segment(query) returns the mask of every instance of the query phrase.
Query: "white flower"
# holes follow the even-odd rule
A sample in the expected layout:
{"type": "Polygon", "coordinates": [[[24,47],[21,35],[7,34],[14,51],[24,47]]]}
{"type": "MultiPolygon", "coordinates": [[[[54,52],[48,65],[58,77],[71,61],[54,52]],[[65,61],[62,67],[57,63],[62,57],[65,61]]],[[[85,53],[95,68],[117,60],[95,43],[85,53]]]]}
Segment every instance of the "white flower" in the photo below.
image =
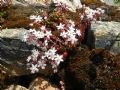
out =
{"type": "Polygon", "coordinates": [[[84,17],[84,15],[81,15],[80,18],[82,21],[84,17]]]}
{"type": "Polygon", "coordinates": [[[46,31],[46,27],[45,26],[41,26],[41,28],[40,29],[44,31],[45,29],[46,31]]]}
{"type": "Polygon", "coordinates": [[[92,19],[93,17],[94,14],[95,16],[95,10],[88,8],[90,7],[85,7],[85,13],[87,17],[87,19],[92,19]]]}
{"type": "Polygon", "coordinates": [[[40,38],[44,38],[45,37],[45,33],[41,31],[37,31],[33,33],[35,34],[35,36],[40,39],[40,38]]]}
{"type": "Polygon", "coordinates": [[[30,56],[29,55],[26,61],[29,62],[31,62],[29,61],[33,58],[30,56]]]}
{"type": "Polygon", "coordinates": [[[48,46],[48,41],[46,39],[44,42],[45,47],[46,46],[48,46]]]}
{"type": "Polygon", "coordinates": [[[35,61],[37,61],[37,58],[39,54],[39,51],[35,49],[32,50],[32,53],[31,57],[32,55],[32,60],[35,61]]]}
{"type": "Polygon", "coordinates": [[[36,19],[36,15],[31,15],[30,18],[31,20],[36,19]]]}
{"type": "Polygon", "coordinates": [[[77,34],[75,32],[75,28],[72,26],[70,26],[68,32],[67,30],[67,34],[70,38],[71,36],[77,34]]]}
{"type": "Polygon", "coordinates": [[[74,37],[76,36],[75,35],[71,35],[71,37],[69,37],[67,41],[70,41],[72,45],[73,44],[76,43],[78,39],[74,37]]]}
{"type": "Polygon", "coordinates": [[[34,29],[28,29],[30,30],[28,31],[33,33],[37,31],[34,29]]]}
{"type": "Polygon", "coordinates": [[[56,51],[56,49],[54,48],[49,49],[46,53],[47,58],[48,56],[55,55],[56,51]]]}
{"type": "Polygon", "coordinates": [[[44,60],[39,60],[37,64],[38,64],[38,67],[42,68],[40,69],[45,69],[46,65],[44,60]]]}
{"type": "Polygon", "coordinates": [[[63,29],[64,29],[64,24],[61,23],[57,26],[56,26],[58,30],[63,29]]]}
{"type": "Polygon", "coordinates": [[[37,16],[35,19],[35,22],[41,22],[42,21],[42,17],[41,16],[37,16]]]}
{"type": "Polygon", "coordinates": [[[54,46],[53,48],[49,49],[49,51],[51,54],[55,54],[57,50],[56,50],[54,46]]]}
{"type": "Polygon", "coordinates": [[[58,66],[60,63],[61,62],[63,62],[63,55],[58,55],[58,53],[55,57],[55,61],[58,66]]]}
{"type": "Polygon", "coordinates": [[[81,36],[81,31],[78,29],[76,29],[76,34],[79,36],[81,36]]]}
{"type": "Polygon", "coordinates": [[[31,73],[34,73],[39,71],[37,67],[37,63],[36,65],[32,64],[33,65],[29,68],[31,71],[31,73]]]}
{"type": "Polygon", "coordinates": [[[50,49],[46,52],[45,53],[45,57],[47,57],[49,59],[54,60],[55,58],[56,53],[57,49],[56,51],[55,47],[54,47],[50,49]]]}
{"type": "Polygon", "coordinates": [[[75,28],[71,25],[69,28],[70,33],[71,32],[74,32],[75,28]]]}
{"type": "Polygon", "coordinates": [[[47,38],[51,38],[49,37],[53,35],[52,34],[51,31],[46,31],[45,35],[47,38]]]}
{"type": "Polygon", "coordinates": [[[41,22],[42,21],[42,17],[40,15],[36,16],[37,15],[31,15],[30,18],[32,20],[34,20],[34,22],[41,22]]]}
{"type": "Polygon", "coordinates": [[[67,38],[67,32],[63,31],[64,32],[60,33],[60,36],[64,37],[62,38],[67,38]]]}
{"type": "Polygon", "coordinates": [[[45,16],[44,18],[46,21],[47,17],[47,16],[45,16]]]}

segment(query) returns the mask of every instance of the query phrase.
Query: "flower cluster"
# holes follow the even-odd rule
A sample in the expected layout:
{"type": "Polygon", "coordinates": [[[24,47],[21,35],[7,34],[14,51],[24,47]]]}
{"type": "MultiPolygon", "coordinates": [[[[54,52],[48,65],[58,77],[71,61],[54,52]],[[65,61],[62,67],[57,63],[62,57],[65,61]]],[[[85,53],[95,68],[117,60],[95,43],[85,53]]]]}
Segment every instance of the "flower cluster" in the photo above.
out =
{"type": "MultiPolygon", "coordinates": [[[[59,67],[60,62],[63,62],[68,54],[68,50],[73,48],[79,45],[81,40],[84,36],[84,31],[81,25],[76,25],[76,23],[71,19],[67,17],[66,16],[65,14],[63,9],[67,6],[62,4],[62,3],[55,5],[58,7],[51,13],[44,13],[40,15],[32,15],[31,14],[30,19],[32,21],[30,24],[31,28],[24,33],[24,36],[22,40],[23,41],[29,44],[31,44],[35,46],[34,50],[32,50],[32,54],[27,58],[27,63],[28,69],[30,69],[32,73],[38,72],[40,68],[44,70],[47,65],[51,65],[55,73],[57,70],[58,65],[59,67]]],[[[88,7],[87,8],[84,4],[83,7],[80,9],[82,10],[79,14],[82,19],[78,18],[81,22],[81,20],[90,21],[90,22],[96,18],[97,18],[97,15],[99,15],[103,12],[101,9],[93,10],[88,7]]]]}
{"type": "Polygon", "coordinates": [[[0,8],[4,6],[7,6],[10,2],[12,0],[0,0],[0,8]]]}
{"type": "Polygon", "coordinates": [[[95,9],[95,10],[90,8],[90,7],[84,5],[82,6],[83,12],[81,14],[81,20],[86,19],[90,21],[96,21],[97,18],[101,16],[104,12],[105,11],[100,8],[95,9]]]}
{"type": "Polygon", "coordinates": [[[65,19],[65,18],[61,20],[62,16],[56,16],[56,14],[52,14],[48,16],[46,15],[32,15],[30,16],[30,20],[32,20],[32,24],[31,22],[30,25],[32,28],[28,30],[24,33],[24,38],[22,39],[23,41],[33,45],[36,47],[33,51],[32,49],[32,53],[27,59],[27,64],[32,73],[38,72],[39,70],[39,68],[44,69],[45,69],[46,65],[49,64],[50,64],[56,73],[57,69],[57,66],[61,63],[59,62],[63,62],[66,57],[66,48],[75,46],[76,44],[77,46],[77,41],[79,40],[81,36],[81,32],[79,28],[76,27],[74,21],[73,21],[69,19],[65,19]],[[55,21],[58,20],[58,22],[55,21]]]}

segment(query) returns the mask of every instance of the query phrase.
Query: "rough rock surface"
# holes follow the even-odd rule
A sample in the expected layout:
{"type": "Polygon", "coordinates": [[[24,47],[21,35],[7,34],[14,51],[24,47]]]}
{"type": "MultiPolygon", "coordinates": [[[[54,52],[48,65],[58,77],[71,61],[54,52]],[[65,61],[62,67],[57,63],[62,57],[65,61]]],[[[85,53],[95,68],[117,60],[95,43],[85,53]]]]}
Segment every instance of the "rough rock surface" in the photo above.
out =
{"type": "Polygon", "coordinates": [[[12,72],[15,72],[16,75],[20,74],[24,74],[26,70],[22,68],[25,68],[25,63],[26,57],[30,54],[32,49],[33,49],[33,46],[30,46],[20,40],[20,39],[23,34],[25,30],[26,29],[4,29],[6,30],[2,30],[0,33],[0,59],[1,57],[0,62],[1,65],[2,63],[2,66],[7,68],[9,72],[10,69],[12,74],[12,72]]]}
{"type": "Polygon", "coordinates": [[[28,5],[41,6],[43,5],[44,6],[46,6],[46,5],[51,3],[51,0],[12,0],[12,4],[15,5],[30,6],[28,5]]]}
{"type": "Polygon", "coordinates": [[[29,55],[26,53],[30,53],[30,51],[32,48],[32,46],[30,46],[20,40],[22,37],[23,39],[23,35],[26,30],[27,29],[23,29],[19,28],[21,29],[4,29],[1,31],[0,32],[0,56],[7,58],[10,58],[8,59],[13,58],[11,59],[15,58],[19,58],[22,57],[20,58],[27,56],[25,55],[29,55]]]}
{"type": "Polygon", "coordinates": [[[2,29],[2,31],[0,31],[0,37],[3,38],[17,39],[20,39],[23,35],[26,30],[26,29],[21,28],[19,29],[2,29]]]}
{"type": "Polygon", "coordinates": [[[115,22],[111,21],[112,22],[105,22],[99,21],[97,22],[92,24],[91,27],[91,28],[94,32],[96,39],[95,44],[96,48],[104,48],[110,50],[114,52],[120,53],[120,23],[119,22],[115,22]]]}
{"type": "Polygon", "coordinates": [[[1,56],[0,62],[2,65],[4,67],[8,69],[8,71],[15,72],[15,75],[18,75],[25,74],[26,69],[24,69],[26,66],[25,62],[26,58],[31,52],[30,50],[32,49],[32,46],[29,46],[25,43],[24,43],[21,41],[17,39],[11,39],[5,38],[1,38],[0,41],[0,58],[1,56]]]}
{"type": "Polygon", "coordinates": [[[12,4],[15,5],[29,6],[31,5],[34,6],[41,6],[48,7],[50,4],[58,2],[61,2],[65,4],[69,7],[68,9],[72,11],[75,11],[77,7],[80,7],[81,5],[81,4],[80,0],[71,0],[73,1],[69,0],[12,0],[12,4]]]}

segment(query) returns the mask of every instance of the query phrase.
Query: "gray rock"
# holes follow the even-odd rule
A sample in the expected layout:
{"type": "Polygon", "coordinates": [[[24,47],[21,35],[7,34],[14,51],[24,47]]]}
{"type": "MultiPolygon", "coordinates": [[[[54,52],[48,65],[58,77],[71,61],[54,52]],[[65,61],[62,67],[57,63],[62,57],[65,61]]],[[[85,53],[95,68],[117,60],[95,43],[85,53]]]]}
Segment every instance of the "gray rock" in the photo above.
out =
{"type": "Polygon", "coordinates": [[[0,59],[0,62],[1,66],[6,68],[9,73],[10,71],[12,75],[20,75],[28,73],[26,69],[25,70],[26,64],[25,64],[27,56],[31,53],[31,51],[33,48],[33,46],[27,45],[24,41],[23,43],[20,39],[24,36],[23,35],[26,30],[24,29],[3,29],[0,33],[0,57],[3,59],[0,59]]]}
{"type": "Polygon", "coordinates": [[[31,6],[40,6],[49,7],[49,5],[53,3],[62,2],[62,3],[67,5],[69,8],[67,8],[71,11],[75,12],[77,7],[81,7],[81,3],[80,0],[12,0],[12,4],[15,5],[28,6],[26,7],[31,6]]]}
{"type": "Polygon", "coordinates": [[[33,46],[30,46],[18,39],[2,38],[0,38],[0,58],[1,56],[0,62],[1,66],[6,68],[8,69],[7,71],[11,73],[13,75],[20,75],[27,74],[30,72],[27,72],[26,65],[26,58],[29,57],[27,56],[31,54],[31,50],[33,49],[33,46]]]}
{"type": "MultiPolygon", "coordinates": [[[[109,5],[115,6],[119,6],[119,4],[116,4],[114,0],[102,0],[103,2],[109,5]]],[[[116,0],[116,1],[117,1],[118,0],[116,0]]]]}
{"type": "Polygon", "coordinates": [[[30,6],[28,5],[39,6],[46,6],[51,3],[51,0],[47,0],[47,2],[44,0],[12,0],[12,4],[15,5],[30,6]]]}
{"type": "Polygon", "coordinates": [[[91,28],[94,32],[94,34],[96,38],[95,43],[95,47],[98,48],[104,48],[112,51],[116,53],[120,53],[120,22],[116,22],[110,21],[112,22],[107,22],[97,21],[96,23],[92,23],[91,28]]]}
{"type": "Polygon", "coordinates": [[[2,55],[4,57],[13,57],[11,58],[16,57],[14,58],[24,57],[29,54],[26,53],[30,53],[30,51],[32,48],[32,46],[30,46],[18,39],[11,39],[5,38],[1,38],[0,41],[0,55],[2,55]]]}

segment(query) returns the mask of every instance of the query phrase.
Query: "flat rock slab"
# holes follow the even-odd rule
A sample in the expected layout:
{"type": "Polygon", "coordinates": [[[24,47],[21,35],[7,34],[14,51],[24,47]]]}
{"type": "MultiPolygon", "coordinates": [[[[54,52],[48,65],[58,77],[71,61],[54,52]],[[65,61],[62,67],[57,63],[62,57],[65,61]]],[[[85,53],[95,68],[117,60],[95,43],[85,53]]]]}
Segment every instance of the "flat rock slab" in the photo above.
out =
{"type": "Polygon", "coordinates": [[[96,38],[95,43],[95,47],[98,48],[104,48],[112,51],[116,53],[120,53],[120,22],[116,22],[110,21],[112,22],[105,22],[99,21],[95,23],[92,23],[91,28],[94,32],[94,34],[96,38]]]}
{"type": "Polygon", "coordinates": [[[34,46],[28,45],[24,42],[23,43],[20,39],[24,36],[23,35],[26,30],[27,29],[23,29],[21,28],[19,29],[4,29],[1,31],[0,32],[0,56],[1,60],[0,58],[0,64],[3,65],[1,66],[6,68],[9,70],[7,71],[15,72],[16,75],[26,74],[24,73],[28,70],[25,69],[26,65],[25,63],[26,61],[27,56],[30,54],[31,54],[31,49],[32,51],[33,47],[34,46]]]}
{"type": "Polygon", "coordinates": [[[21,28],[19,29],[2,29],[2,31],[0,31],[0,37],[3,38],[17,39],[20,39],[23,35],[26,30],[26,29],[21,28]]]}

